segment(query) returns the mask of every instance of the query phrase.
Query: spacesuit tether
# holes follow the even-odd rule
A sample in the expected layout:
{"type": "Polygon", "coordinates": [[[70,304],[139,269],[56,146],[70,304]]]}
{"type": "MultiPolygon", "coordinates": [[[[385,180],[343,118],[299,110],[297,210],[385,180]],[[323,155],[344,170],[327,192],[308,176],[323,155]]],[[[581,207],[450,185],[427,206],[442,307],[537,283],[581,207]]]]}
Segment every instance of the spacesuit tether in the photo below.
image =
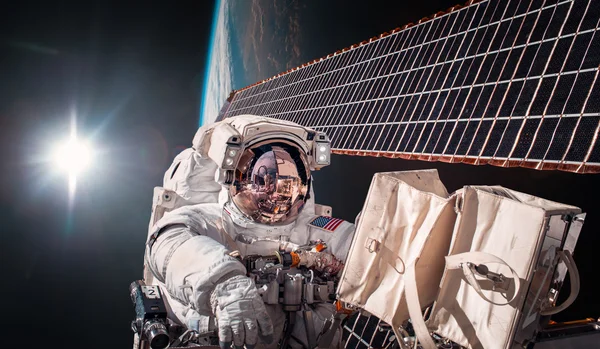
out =
{"type": "Polygon", "coordinates": [[[354,224],[331,217],[331,208],[314,204],[311,172],[330,164],[330,144],[326,134],[293,123],[264,117],[242,115],[201,127],[194,138],[192,146],[179,154],[165,174],[163,186],[155,188],[152,214],[145,256],[144,285],[156,285],[165,301],[169,325],[183,329],[171,338],[171,346],[183,345],[188,342],[209,344],[210,334],[218,333],[220,347],[275,348],[291,347],[296,348],[336,347],[342,333],[335,318],[335,297],[336,275],[343,266],[352,240],[354,224]]]}

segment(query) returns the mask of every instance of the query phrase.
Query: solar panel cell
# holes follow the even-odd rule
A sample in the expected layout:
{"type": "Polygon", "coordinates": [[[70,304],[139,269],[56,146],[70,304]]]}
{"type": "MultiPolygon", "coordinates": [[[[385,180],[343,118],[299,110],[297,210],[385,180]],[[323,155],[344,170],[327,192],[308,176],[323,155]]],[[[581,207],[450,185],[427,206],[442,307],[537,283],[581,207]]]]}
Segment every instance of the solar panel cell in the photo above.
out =
{"type": "Polygon", "coordinates": [[[584,18],[582,22],[579,30],[584,31],[590,29],[598,28],[598,20],[600,17],[600,6],[592,0],[589,4],[587,8],[586,15],[582,18],[584,18]]]}
{"type": "Polygon", "coordinates": [[[527,158],[543,159],[545,155],[551,142],[557,125],[560,119],[556,118],[548,118],[542,121],[537,131],[535,141],[531,147],[528,154],[527,153],[527,158]]]}
{"type": "Polygon", "coordinates": [[[446,150],[442,153],[451,155],[456,154],[457,147],[459,146],[461,140],[466,128],[466,122],[458,122],[454,124],[454,128],[453,133],[451,137],[446,146],[446,150]]]}
{"type": "Polygon", "coordinates": [[[416,123],[414,129],[413,129],[411,134],[407,135],[407,138],[409,138],[409,140],[406,147],[404,151],[408,153],[416,152],[420,152],[416,149],[417,141],[419,140],[419,136],[424,130],[428,124],[420,123],[416,123]]]}
{"type": "Polygon", "coordinates": [[[558,80],[558,77],[550,77],[539,80],[537,78],[535,81],[537,85],[536,88],[535,97],[528,110],[527,115],[543,115],[547,104],[553,96],[554,88],[558,80]]]}
{"type": "Polygon", "coordinates": [[[400,137],[400,139],[397,148],[393,151],[404,152],[408,149],[407,148],[408,142],[410,141],[410,137],[414,131],[416,126],[416,124],[412,123],[407,125],[403,132],[404,132],[400,137]]]}
{"type": "Polygon", "coordinates": [[[467,150],[467,155],[472,156],[480,156],[485,145],[486,138],[493,124],[493,120],[487,120],[476,123],[478,128],[472,140],[470,143],[468,151],[467,150]]]}
{"type": "Polygon", "coordinates": [[[587,72],[578,74],[574,85],[568,87],[571,88],[568,100],[566,104],[564,113],[569,114],[578,114],[583,112],[583,107],[585,102],[594,99],[598,99],[600,95],[588,95],[595,77],[596,77],[596,73],[592,72],[587,72]]]}
{"type": "Polygon", "coordinates": [[[474,140],[477,129],[478,129],[479,123],[475,122],[467,122],[466,125],[465,130],[461,136],[460,142],[458,146],[457,150],[455,154],[466,154],[471,144],[474,140]]]}
{"type": "Polygon", "coordinates": [[[493,89],[492,95],[489,104],[487,105],[484,117],[489,118],[498,116],[499,110],[502,105],[506,100],[509,83],[504,83],[502,84],[494,85],[492,89],[493,89]]]}
{"type": "Polygon", "coordinates": [[[514,149],[509,156],[512,158],[519,160],[525,158],[526,155],[540,125],[542,119],[526,119],[523,127],[516,143],[514,143],[514,149]]]}
{"type": "MultiPolygon", "coordinates": [[[[571,94],[574,82],[575,82],[576,76],[575,74],[561,76],[555,88],[551,99],[547,105],[546,114],[555,115],[562,114],[565,107],[570,94],[571,94]]],[[[580,107],[575,113],[581,110],[580,107]]]]}
{"type": "Polygon", "coordinates": [[[456,124],[456,122],[445,122],[444,124],[444,128],[442,129],[441,136],[437,139],[431,139],[430,142],[435,144],[434,145],[434,152],[432,153],[439,154],[443,154],[446,144],[447,141],[452,134],[452,132],[455,128],[456,124]]]}
{"type": "Polygon", "coordinates": [[[591,151],[590,156],[588,160],[588,162],[593,163],[600,163],[600,139],[596,137],[595,142],[595,143],[591,151]]]}
{"type": "Polygon", "coordinates": [[[538,15],[537,21],[529,39],[530,42],[536,42],[542,40],[542,39],[551,37],[551,33],[550,33],[553,29],[550,23],[556,10],[556,6],[550,6],[540,12],[538,15]]]}
{"type": "Polygon", "coordinates": [[[551,140],[550,144],[545,151],[545,160],[560,161],[564,157],[565,151],[568,147],[569,143],[573,136],[572,130],[577,121],[576,118],[559,118],[554,120],[558,121],[554,130],[550,130],[551,140]]]}
{"type": "Polygon", "coordinates": [[[478,99],[473,108],[473,112],[471,116],[473,118],[479,119],[485,117],[493,117],[495,113],[491,115],[491,110],[488,109],[489,104],[480,102],[485,101],[489,101],[492,94],[496,85],[487,85],[481,89],[478,99]]]}
{"type": "MultiPolygon", "coordinates": [[[[558,145],[553,144],[548,153],[547,158],[551,159],[555,158],[554,153],[563,153],[561,157],[564,156],[567,161],[572,161],[579,162],[584,161],[586,155],[591,146],[594,135],[597,130],[600,117],[596,116],[590,116],[576,120],[575,131],[569,140],[572,143],[570,147],[566,146],[562,148],[558,145]],[[564,155],[564,150],[568,147],[568,152],[564,155]]],[[[567,132],[560,132],[556,132],[557,137],[560,137],[567,132]]],[[[598,162],[593,160],[592,160],[594,162],[598,162]]]]}
{"type": "Polygon", "coordinates": [[[541,12],[537,11],[532,11],[534,12],[530,12],[526,15],[521,27],[518,32],[515,42],[516,45],[523,45],[527,43],[531,34],[532,29],[536,26],[537,20],[541,12]]]}
{"type": "Polygon", "coordinates": [[[561,71],[565,61],[568,53],[571,49],[572,44],[575,36],[570,36],[559,40],[556,46],[553,54],[548,66],[547,71],[548,74],[555,74],[561,71]]]}
{"type": "Polygon", "coordinates": [[[445,122],[438,122],[434,124],[434,128],[432,130],[430,134],[424,134],[421,138],[425,139],[426,145],[422,153],[425,153],[430,154],[434,152],[435,142],[436,139],[439,139],[444,128],[445,124],[445,122]]]}
{"type": "MultiPolygon", "coordinates": [[[[526,72],[522,74],[524,74],[528,71],[531,66],[531,63],[522,63],[524,59],[528,58],[524,56],[527,52],[525,47],[514,47],[510,52],[504,65],[505,69],[502,70],[502,74],[500,76],[500,81],[506,81],[511,79],[514,77],[516,78],[514,69],[518,66],[518,69],[522,69],[526,72]]],[[[533,59],[534,55],[530,57],[533,59]]]]}
{"type": "Polygon", "coordinates": [[[592,89],[590,94],[591,98],[588,98],[587,101],[585,108],[585,113],[600,113],[600,98],[596,97],[600,95],[600,79],[598,79],[598,71],[596,71],[594,79],[595,79],[594,86],[592,89]]]}
{"type": "Polygon", "coordinates": [[[447,119],[452,118],[452,116],[451,112],[458,97],[459,91],[460,90],[451,90],[449,91],[443,91],[448,94],[447,95],[440,113],[440,119],[447,119]]]}
{"type": "MultiPolygon", "coordinates": [[[[600,35],[597,30],[590,35],[593,35],[593,39],[589,43],[586,49],[585,54],[585,58],[584,58],[580,69],[592,69],[596,68],[597,69],[600,64],[600,35]]],[[[578,52],[576,47],[575,49],[574,47],[573,52],[578,52]]],[[[578,43],[576,40],[576,44],[578,43]]]]}
{"type": "Polygon", "coordinates": [[[501,141],[497,150],[493,157],[504,158],[508,157],[513,146],[517,140],[519,131],[523,124],[525,120],[516,118],[510,120],[505,131],[502,136],[501,141]]]}

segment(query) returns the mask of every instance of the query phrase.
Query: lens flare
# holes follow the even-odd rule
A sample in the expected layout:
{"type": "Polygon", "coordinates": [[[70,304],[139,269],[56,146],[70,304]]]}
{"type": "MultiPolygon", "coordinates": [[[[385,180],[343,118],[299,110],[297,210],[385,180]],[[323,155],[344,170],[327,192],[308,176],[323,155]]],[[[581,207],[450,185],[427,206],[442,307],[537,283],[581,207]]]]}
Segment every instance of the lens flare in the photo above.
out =
{"type": "Polygon", "coordinates": [[[72,135],[68,140],[58,145],[53,152],[53,159],[56,166],[60,171],[66,173],[68,177],[68,186],[70,202],[72,203],[76,191],[77,183],[77,176],[89,167],[92,161],[92,153],[89,145],[84,141],[78,140],[76,136],[72,135]]]}
{"type": "Polygon", "coordinates": [[[71,175],[76,175],[85,170],[91,164],[91,153],[88,144],[75,138],[71,138],[57,147],[54,153],[54,160],[59,169],[71,175]]]}

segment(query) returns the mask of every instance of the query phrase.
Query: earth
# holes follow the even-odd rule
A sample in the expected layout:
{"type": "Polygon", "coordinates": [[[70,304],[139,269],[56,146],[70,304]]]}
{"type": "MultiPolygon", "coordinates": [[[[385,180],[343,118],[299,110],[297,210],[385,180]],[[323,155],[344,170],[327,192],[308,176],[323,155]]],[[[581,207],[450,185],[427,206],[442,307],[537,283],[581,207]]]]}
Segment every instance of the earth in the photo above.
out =
{"type": "Polygon", "coordinates": [[[202,102],[201,124],[213,122],[225,101],[233,89],[238,89],[302,64],[304,58],[301,49],[301,37],[299,20],[301,5],[294,1],[222,0],[217,2],[207,78],[202,102]]]}
{"type": "Polygon", "coordinates": [[[215,7],[210,50],[200,112],[200,125],[214,121],[225,101],[231,92],[280,73],[343,48],[429,15],[456,5],[455,0],[430,1],[416,4],[401,4],[397,1],[387,0],[352,3],[338,0],[320,1],[274,0],[219,0],[215,7]]]}

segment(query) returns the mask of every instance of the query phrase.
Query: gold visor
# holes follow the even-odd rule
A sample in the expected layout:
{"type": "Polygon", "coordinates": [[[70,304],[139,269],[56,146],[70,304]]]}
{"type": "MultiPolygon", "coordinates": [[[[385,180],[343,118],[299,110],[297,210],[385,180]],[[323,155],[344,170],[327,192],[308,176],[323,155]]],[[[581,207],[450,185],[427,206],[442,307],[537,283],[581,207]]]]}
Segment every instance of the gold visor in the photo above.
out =
{"type": "Polygon", "coordinates": [[[257,144],[245,149],[236,168],[234,181],[230,188],[229,194],[236,207],[248,218],[258,223],[276,225],[291,223],[300,213],[306,201],[309,188],[310,172],[306,155],[299,147],[290,142],[271,140],[257,144]]]}

